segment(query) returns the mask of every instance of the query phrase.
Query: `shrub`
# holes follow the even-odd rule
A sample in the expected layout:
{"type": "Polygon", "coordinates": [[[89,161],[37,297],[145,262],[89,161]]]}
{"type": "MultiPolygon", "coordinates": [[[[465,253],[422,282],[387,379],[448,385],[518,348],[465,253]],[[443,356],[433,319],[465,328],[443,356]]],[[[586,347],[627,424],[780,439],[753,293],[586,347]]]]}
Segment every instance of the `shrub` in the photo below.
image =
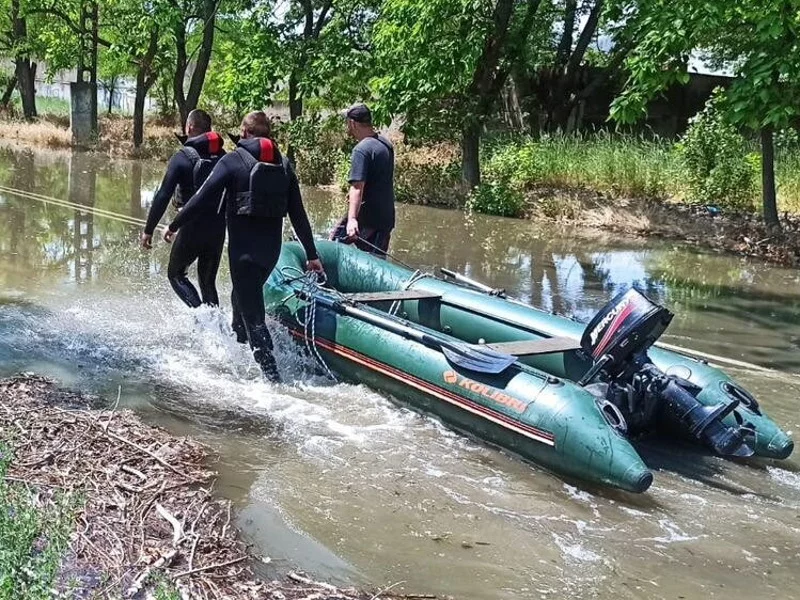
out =
{"type": "Polygon", "coordinates": [[[716,204],[724,208],[736,210],[752,210],[756,198],[759,156],[748,154],[745,140],[733,126],[725,121],[717,107],[720,97],[715,94],[709,99],[704,109],[690,121],[690,126],[676,148],[682,160],[687,178],[689,201],[716,204]]]}
{"type": "Polygon", "coordinates": [[[298,179],[306,185],[328,185],[335,182],[347,142],[342,120],[336,117],[322,118],[317,113],[309,116],[304,116],[276,128],[276,134],[285,149],[290,145],[294,148],[298,179]]]}
{"type": "Polygon", "coordinates": [[[499,178],[497,179],[487,179],[469,193],[466,204],[466,210],[499,216],[514,217],[520,216],[525,203],[524,193],[506,179],[499,178]]]}

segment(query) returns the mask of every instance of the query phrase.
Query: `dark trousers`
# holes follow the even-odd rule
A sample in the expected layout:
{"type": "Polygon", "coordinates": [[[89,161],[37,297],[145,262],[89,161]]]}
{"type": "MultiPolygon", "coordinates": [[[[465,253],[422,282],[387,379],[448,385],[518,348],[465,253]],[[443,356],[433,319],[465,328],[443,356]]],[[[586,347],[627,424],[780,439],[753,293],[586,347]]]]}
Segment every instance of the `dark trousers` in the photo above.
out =
{"type": "Polygon", "coordinates": [[[379,229],[367,227],[363,228],[359,234],[359,239],[352,239],[348,238],[346,228],[348,219],[345,217],[336,226],[330,236],[331,240],[349,244],[355,244],[357,248],[384,258],[388,249],[391,237],[391,230],[379,229]]]}
{"type": "Polygon", "coordinates": [[[232,327],[240,344],[248,342],[253,351],[254,358],[261,368],[265,376],[272,381],[279,381],[276,363],[273,354],[273,343],[265,322],[265,311],[263,287],[276,264],[280,254],[282,230],[282,219],[269,219],[259,223],[234,223],[229,225],[229,250],[230,270],[233,290],[231,297],[233,313],[232,327]]]}
{"type": "Polygon", "coordinates": [[[172,246],[167,273],[169,281],[174,291],[185,304],[194,308],[204,304],[219,306],[219,299],[215,283],[225,239],[225,220],[215,216],[203,216],[189,223],[180,229],[172,246]],[[189,267],[197,260],[197,275],[200,294],[187,276],[189,267]]]}

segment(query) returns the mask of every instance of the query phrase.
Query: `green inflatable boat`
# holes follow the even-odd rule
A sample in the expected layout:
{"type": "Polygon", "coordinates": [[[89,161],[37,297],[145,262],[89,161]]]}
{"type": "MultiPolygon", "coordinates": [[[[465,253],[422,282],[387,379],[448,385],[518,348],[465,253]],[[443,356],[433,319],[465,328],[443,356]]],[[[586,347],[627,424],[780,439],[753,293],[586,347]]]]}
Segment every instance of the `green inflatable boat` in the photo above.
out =
{"type": "Polygon", "coordinates": [[[302,272],[306,257],[299,243],[284,244],[279,262],[264,289],[266,308],[329,369],[339,377],[371,386],[470,435],[504,448],[557,474],[640,493],[650,486],[654,477],[629,440],[657,429],[698,442],[721,456],[787,458],[793,449],[793,441],[763,411],[754,397],[724,373],[699,360],[652,346],[670,322],[672,314],[632,288],[614,299],[587,325],[535,309],[458,275],[445,271],[456,282],[403,268],[346,245],[323,241],[316,244],[328,279],[317,284],[302,272]]]}

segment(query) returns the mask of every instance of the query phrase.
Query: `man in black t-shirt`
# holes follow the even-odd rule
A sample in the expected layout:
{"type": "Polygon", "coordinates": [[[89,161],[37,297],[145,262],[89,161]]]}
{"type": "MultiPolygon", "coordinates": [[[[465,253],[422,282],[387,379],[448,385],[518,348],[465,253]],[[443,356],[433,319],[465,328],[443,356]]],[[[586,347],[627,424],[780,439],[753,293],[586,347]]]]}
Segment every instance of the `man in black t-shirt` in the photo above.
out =
{"type": "Polygon", "coordinates": [[[394,191],[393,186],[394,164],[394,148],[389,140],[375,132],[370,111],[365,104],[356,104],[345,112],[348,131],[358,142],[351,155],[351,166],[349,175],[348,214],[337,226],[331,234],[331,239],[354,244],[361,249],[384,257],[388,249],[391,233],[395,225],[394,191]]]}

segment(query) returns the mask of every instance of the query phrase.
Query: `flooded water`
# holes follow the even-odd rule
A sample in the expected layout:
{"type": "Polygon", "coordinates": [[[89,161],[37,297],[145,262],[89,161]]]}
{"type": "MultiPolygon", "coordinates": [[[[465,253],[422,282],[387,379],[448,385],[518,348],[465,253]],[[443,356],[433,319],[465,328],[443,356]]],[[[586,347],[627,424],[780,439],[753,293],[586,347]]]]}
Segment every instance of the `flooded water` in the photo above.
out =
{"type": "MultiPolygon", "coordinates": [[[[228,302],[221,311],[186,309],[173,295],[165,278],[168,250],[162,243],[149,253],[137,248],[138,220],[144,217],[163,165],[6,150],[0,158],[0,375],[29,370],[57,377],[69,385],[114,398],[174,432],[196,436],[217,452],[221,491],[239,506],[239,524],[258,552],[271,557],[279,570],[290,565],[338,581],[474,600],[509,598],[800,598],[800,469],[796,460],[741,465],[651,442],[638,446],[657,476],[653,487],[641,497],[575,485],[447,430],[435,421],[403,409],[367,387],[330,383],[297,360],[297,350],[285,339],[279,341],[279,364],[290,384],[271,386],[261,382],[249,353],[234,342],[227,322],[228,302]],[[8,193],[8,187],[62,200],[60,204],[8,193]],[[62,201],[94,207],[86,213],[62,201]]],[[[775,369],[769,373],[739,369],[731,373],[757,394],[765,410],[787,430],[797,430],[800,386],[800,287],[796,272],[733,257],[699,253],[679,246],[607,237],[582,238],[573,231],[422,207],[400,206],[392,249],[402,260],[428,270],[440,265],[468,274],[556,312],[586,320],[618,290],[634,282],[677,313],[665,341],[775,369]]],[[[345,210],[341,195],[307,189],[306,202],[315,230],[323,234],[345,210]]],[[[230,290],[224,266],[219,279],[225,298],[230,290]]]]}

